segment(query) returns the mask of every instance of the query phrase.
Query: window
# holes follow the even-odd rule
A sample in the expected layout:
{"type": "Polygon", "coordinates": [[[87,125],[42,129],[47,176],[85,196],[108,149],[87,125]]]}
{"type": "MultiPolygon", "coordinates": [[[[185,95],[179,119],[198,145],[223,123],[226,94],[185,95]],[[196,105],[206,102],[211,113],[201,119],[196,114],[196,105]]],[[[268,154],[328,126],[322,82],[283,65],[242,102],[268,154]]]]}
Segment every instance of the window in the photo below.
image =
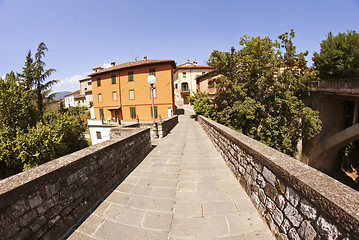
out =
{"type": "Polygon", "coordinates": [[[153,93],[153,98],[156,98],[156,88],[153,88],[152,91],[151,91],[151,89],[150,89],[150,92],[151,92],[150,96],[151,95],[150,97],[152,98],[152,93],[153,93]],[[153,92],[152,92],[153,91],[153,92]]]}
{"type": "Polygon", "coordinates": [[[175,85],[175,89],[177,89],[178,85],[176,83],[175,85]]]}
{"type": "Polygon", "coordinates": [[[129,90],[129,98],[130,100],[134,100],[135,98],[134,94],[134,90],[129,90]]]}
{"type": "MultiPolygon", "coordinates": [[[[156,119],[157,117],[157,106],[154,106],[154,113],[156,119]]],[[[151,108],[151,117],[153,116],[152,113],[153,115],[152,109],[152,105],[151,108]]]]}
{"type": "Polygon", "coordinates": [[[87,91],[87,88],[85,88],[85,91],[87,91]]]}
{"type": "Polygon", "coordinates": [[[186,72],[183,72],[183,78],[186,78],[186,72]]]}
{"type": "Polygon", "coordinates": [[[102,94],[98,94],[98,102],[102,102],[102,94]]]}
{"type": "Polygon", "coordinates": [[[117,100],[117,92],[112,92],[114,102],[115,101],[117,100]]]}
{"type": "Polygon", "coordinates": [[[130,107],[130,117],[133,119],[137,118],[136,117],[136,111],[135,107],[130,107]]]}
{"type": "Polygon", "coordinates": [[[100,118],[104,118],[104,113],[103,109],[99,109],[100,117],[100,118]]]}
{"type": "Polygon", "coordinates": [[[99,78],[97,78],[97,85],[98,87],[101,86],[101,79],[99,78]]]}
{"type": "Polygon", "coordinates": [[[188,92],[189,90],[188,83],[184,82],[186,83],[182,83],[181,87],[182,87],[181,91],[184,92],[188,92]]]}
{"type": "Polygon", "coordinates": [[[102,139],[101,132],[100,131],[96,131],[97,140],[98,139],[102,139]]]}
{"type": "Polygon", "coordinates": [[[133,81],[133,72],[131,71],[132,72],[128,72],[128,79],[129,83],[131,81],[133,81]]]}
{"type": "Polygon", "coordinates": [[[150,68],[149,71],[150,76],[151,75],[155,75],[155,68],[150,68]]]}
{"type": "Polygon", "coordinates": [[[112,81],[112,84],[116,84],[116,75],[112,75],[111,77],[112,81]]]}

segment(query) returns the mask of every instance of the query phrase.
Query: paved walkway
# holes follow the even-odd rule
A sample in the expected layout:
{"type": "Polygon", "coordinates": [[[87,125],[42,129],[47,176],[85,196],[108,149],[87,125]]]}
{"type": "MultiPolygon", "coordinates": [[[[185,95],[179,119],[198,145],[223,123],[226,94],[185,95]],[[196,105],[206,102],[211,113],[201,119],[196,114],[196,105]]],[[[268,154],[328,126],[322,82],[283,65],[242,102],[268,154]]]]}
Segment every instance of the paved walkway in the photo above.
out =
{"type": "Polygon", "coordinates": [[[156,239],[246,239],[261,240],[274,239],[268,228],[260,217],[250,200],[206,135],[199,125],[187,115],[180,115],[178,125],[164,139],[153,141],[154,148],[137,168],[126,178],[74,232],[69,239],[156,239]]]}

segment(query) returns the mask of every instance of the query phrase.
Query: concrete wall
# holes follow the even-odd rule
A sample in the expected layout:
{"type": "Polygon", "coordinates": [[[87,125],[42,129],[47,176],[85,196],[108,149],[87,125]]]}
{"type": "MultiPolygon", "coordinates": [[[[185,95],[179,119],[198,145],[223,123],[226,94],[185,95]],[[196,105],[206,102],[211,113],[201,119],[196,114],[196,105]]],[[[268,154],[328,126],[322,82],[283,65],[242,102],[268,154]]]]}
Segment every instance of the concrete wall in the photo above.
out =
{"type": "Polygon", "coordinates": [[[277,239],[359,239],[359,193],[324,174],[319,171],[242,134],[199,115],[198,121],[223,157],[225,161],[247,193],[263,218],[277,239]]]}
{"type": "Polygon", "coordinates": [[[302,154],[301,161],[307,163],[311,166],[325,173],[329,173],[338,166],[339,162],[338,156],[339,152],[339,149],[334,149],[325,153],[318,156],[318,149],[319,151],[318,144],[319,144],[335,134],[343,130],[345,122],[345,101],[339,99],[334,96],[330,95],[324,95],[318,92],[312,92],[311,95],[310,105],[313,109],[318,110],[320,114],[319,116],[322,123],[322,128],[321,132],[311,139],[303,142],[303,150],[302,154]]]}
{"type": "Polygon", "coordinates": [[[0,239],[57,239],[61,236],[83,216],[89,209],[93,208],[100,199],[119,182],[123,180],[148,152],[151,146],[149,129],[126,129],[124,134],[117,139],[112,139],[54,160],[32,169],[5,179],[0,182],[0,239]]]}

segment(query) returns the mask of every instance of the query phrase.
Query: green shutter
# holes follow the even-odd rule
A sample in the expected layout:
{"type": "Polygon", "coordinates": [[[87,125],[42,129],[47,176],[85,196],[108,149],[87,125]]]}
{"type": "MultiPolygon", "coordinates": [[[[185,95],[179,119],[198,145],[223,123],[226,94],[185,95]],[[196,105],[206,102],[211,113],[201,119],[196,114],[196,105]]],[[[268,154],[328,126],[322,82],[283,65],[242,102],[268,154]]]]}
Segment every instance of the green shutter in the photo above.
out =
{"type": "Polygon", "coordinates": [[[133,72],[131,71],[132,72],[128,72],[128,81],[133,81],[133,72]]]}
{"type": "Polygon", "coordinates": [[[100,117],[101,118],[105,117],[104,116],[104,114],[103,109],[99,109],[100,117]]]}
{"type": "Polygon", "coordinates": [[[131,118],[134,118],[132,119],[136,118],[136,112],[135,107],[130,107],[130,114],[131,118]]]}
{"type": "Polygon", "coordinates": [[[97,86],[101,86],[101,79],[99,78],[97,78],[97,86]]]}
{"type": "Polygon", "coordinates": [[[116,84],[116,75],[112,75],[111,77],[112,79],[112,84],[116,84]]]}
{"type": "Polygon", "coordinates": [[[150,76],[151,75],[155,75],[155,68],[150,68],[149,71],[150,76]]]}

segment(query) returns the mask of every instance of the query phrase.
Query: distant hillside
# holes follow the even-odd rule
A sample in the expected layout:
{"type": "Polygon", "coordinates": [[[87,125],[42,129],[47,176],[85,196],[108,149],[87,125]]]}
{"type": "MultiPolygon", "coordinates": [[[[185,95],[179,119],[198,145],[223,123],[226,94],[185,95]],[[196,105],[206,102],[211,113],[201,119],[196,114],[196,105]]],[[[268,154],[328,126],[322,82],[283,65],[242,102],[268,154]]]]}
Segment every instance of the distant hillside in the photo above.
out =
{"type": "Polygon", "coordinates": [[[64,92],[59,92],[55,95],[54,100],[59,100],[64,98],[64,95],[71,93],[70,91],[62,91],[64,92]]]}

